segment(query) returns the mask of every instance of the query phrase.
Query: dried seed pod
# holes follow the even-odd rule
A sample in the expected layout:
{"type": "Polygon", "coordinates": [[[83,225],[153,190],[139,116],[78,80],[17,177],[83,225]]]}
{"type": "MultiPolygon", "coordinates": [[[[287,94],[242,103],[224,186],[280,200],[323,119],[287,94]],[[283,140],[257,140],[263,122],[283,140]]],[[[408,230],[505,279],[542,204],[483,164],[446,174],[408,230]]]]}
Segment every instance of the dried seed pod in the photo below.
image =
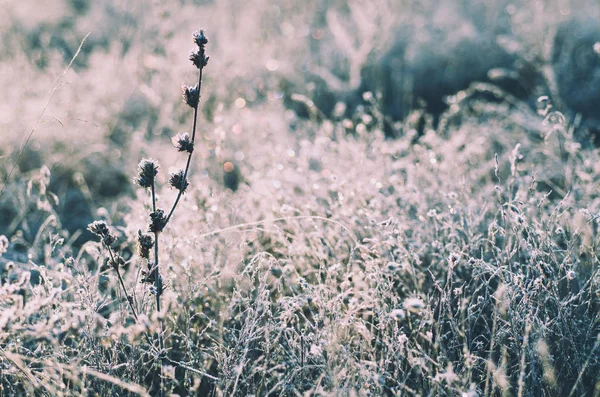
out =
{"type": "Polygon", "coordinates": [[[171,173],[170,174],[169,180],[169,184],[176,189],[184,193],[187,188],[189,185],[189,183],[187,179],[183,170],[180,168],[177,172],[171,173]]]}
{"type": "Polygon", "coordinates": [[[192,37],[193,41],[200,47],[202,47],[208,43],[208,40],[203,29],[201,29],[198,31],[193,32],[192,37]]]}
{"type": "Polygon", "coordinates": [[[138,177],[134,178],[134,182],[140,186],[146,188],[151,187],[154,182],[154,179],[158,172],[158,164],[155,160],[151,159],[142,159],[138,166],[138,177]]]}
{"type": "Polygon", "coordinates": [[[182,95],[184,103],[193,108],[196,108],[198,104],[199,98],[199,87],[197,83],[196,85],[192,86],[183,85],[182,90],[183,94],[182,95]]]}
{"type": "Polygon", "coordinates": [[[148,259],[150,254],[150,250],[154,247],[154,242],[152,236],[148,234],[144,234],[138,229],[138,243],[137,247],[138,249],[138,253],[140,257],[148,259]]]}
{"type": "Polygon", "coordinates": [[[152,212],[149,214],[150,220],[149,227],[149,231],[155,233],[162,231],[166,224],[166,217],[164,211],[161,209],[157,209],[156,211],[152,212]]]}
{"type": "Polygon", "coordinates": [[[180,152],[185,152],[192,153],[194,149],[194,143],[191,139],[189,133],[185,132],[184,133],[176,135],[172,140],[174,147],[180,152]]]}
{"type": "Polygon", "coordinates": [[[110,231],[106,222],[104,221],[94,221],[88,225],[88,230],[94,234],[100,237],[103,243],[109,248],[116,240],[116,236],[110,231]]]}

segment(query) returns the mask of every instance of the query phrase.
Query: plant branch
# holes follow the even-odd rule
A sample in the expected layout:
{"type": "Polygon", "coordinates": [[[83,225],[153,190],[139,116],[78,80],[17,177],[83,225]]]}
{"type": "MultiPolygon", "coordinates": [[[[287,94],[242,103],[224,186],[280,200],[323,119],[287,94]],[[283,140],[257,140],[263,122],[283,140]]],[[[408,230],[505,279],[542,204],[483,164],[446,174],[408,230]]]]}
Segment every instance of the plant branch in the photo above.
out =
{"type": "MultiPolygon", "coordinates": [[[[160,277],[159,264],[159,248],[158,244],[159,236],[159,232],[154,230],[154,263],[153,270],[156,292],[156,300],[157,312],[160,312],[161,310],[160,300],[162,288],[160,277]]],[[[151,187],[152,203],[153,211],[156,212],[156,201],[155,184],[153,179],[152,181],[151,187]]],[[[163,348],[162,337],[159,337],[160,346],[161,350],[163,348]]],[[[162,329],[162,323],[161,326],[162,329]]]]}
{"type": "Polygon", "coordinates": [[[139,321],[137,313],[133,304],[132,298],[129,294],[125,285],[119,270],[117,261],[115,259],[114,255],[110,246],[107,246],[110,258],[114,268],[117,274],[121,287],[123,291],[126,296],[126,299],[128,303],[134,317],[137,323],[139,321]]]}
{"type": "MultiPolygon", "coordinates": [[[[159,350],[158,365],[160,380],[160,396],[163,396],[163,383],[162,374],[163,360],[159,357],[162,356],[164,351],[163,330],[163,323],[160,317],[162,284],[159,269],[159,246],[158,248],[159,233],[157,229],[154,233],[154,269],[153,269],[156,293],[156,308],[159,318],[160,330],[158,334],[159,350]]],[[[156,203],[155,182],[155,178],[152,179],[151,188],[152,204],[153,212],[156,213],[156,203]]]]}
{"type": "MultiPolygon", "coordinates": [[[[197,127],[197,122],[198,110],[200,99],[202,80],[203,71],[203,67],[199,69],[198,88],[198,100],[194,108],[194,113],[192,134],[191,141],[193,143],[195,142],[195,138],[197,127]]],[[[179,190],[178,194],[170,211],[166,219],[165,224],[165,228],[168,223],[184,191],[185,190],[179,190]]],[[[185,181],[187,177],[189,170],[191,162],[191,158],[194,151],[189,152],[186,164],[186,167],[184,171],[184,175],[183,180],[185,181]]]]}

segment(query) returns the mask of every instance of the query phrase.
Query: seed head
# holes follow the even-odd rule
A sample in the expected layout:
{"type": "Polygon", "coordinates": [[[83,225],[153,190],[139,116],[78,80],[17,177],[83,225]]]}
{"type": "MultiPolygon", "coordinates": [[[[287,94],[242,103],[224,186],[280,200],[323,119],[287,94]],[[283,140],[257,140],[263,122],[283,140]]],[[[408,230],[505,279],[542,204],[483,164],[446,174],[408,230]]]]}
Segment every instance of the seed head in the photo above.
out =
{"type": "Polygon", "coordinates": [[[197,107],[199,99],[199,87],[197,83],[196,85],[192,86],[183,85],[182,90],[183,94],[182,95],[184,103],[195,109],[197,107]]]}
{"type": "Polygon", "coordinates": [[[148,259],[150,254],[150,250],[154,247],[154,242],[152,236],[148,234],[144,234],[138,229],[138,243],[137,247],[138,249],[138,253],[140,257],[148,259]]]}
{"type": "Polygon", "coordinates": [[[182,192],[183,193],[189,185],[189,183],[182,169],[180,169],[176,172],[172,173],[170,173],[169,180],[169,184],[176,189],[182,192]]]}
{"type": "Polygon", "coordinates": [[[200,47],[202,47],[208,43],[208,40],[203,29],[201,29],[201,30],[193,32],[192,37],[193,41],[200,47]]]}
{"type": "Polygon", "coordinates": [[[144,283],[153,284],[155,283],[154,266],[154,262],[150,260],[149,259],[147,266],[147,270],[142,270],[141,275],[142,273],[142,277],[141,282],[144,283]]]}
{"type": "Polygon", "coordinates": [[[189,133],[185,132],[181,134],[177,134],[172,140],[173,144],[178,151],[180,152],[184,152],[192,153],[194,149],[194,143],[191,139],[189,133]]]}
{"type": "Polygon", "coordinates": [[[125,264],[125,262],[124,258],[119,255],[115,255],[114,257],[114,261],[111,257],[111,259],[109,259],[108,263],[113,269],[117,269],[125,264]]]}
{"type": "Polygon", "coordinates": [[[110,231],[106,222],[104,221],[94,221],[88,225],[88,230],[94,234],[100,237],[102,242],[109,248],[116,240],[116,236],[112,233],[110,231]]]}
{"type": "Polygon", "coordinates": [[[143,159],[138,166],[138,177],[134,178],[134,182],[140,186],[146,188],[151,187],[158,172],[158,164],[155,160],[151,159],[143,159]]]}
{"type": "Polygon", "coordinates": [[[193,50],[191,50],[189,56],[189,60],[199,69],[201,69],[207,65],[209,58],[206,54],[204,49],[205,48],[201,47],[200,48],[193,50]]]}
{"type": "Polygon", "coordinates": [[[149,231],[154,233],[162,231],[166,225],[166,217],[163,210],[161,209],[157,209],[156,211],[152,212],[149,214],[150,220],[149,227],[149,231]]]}

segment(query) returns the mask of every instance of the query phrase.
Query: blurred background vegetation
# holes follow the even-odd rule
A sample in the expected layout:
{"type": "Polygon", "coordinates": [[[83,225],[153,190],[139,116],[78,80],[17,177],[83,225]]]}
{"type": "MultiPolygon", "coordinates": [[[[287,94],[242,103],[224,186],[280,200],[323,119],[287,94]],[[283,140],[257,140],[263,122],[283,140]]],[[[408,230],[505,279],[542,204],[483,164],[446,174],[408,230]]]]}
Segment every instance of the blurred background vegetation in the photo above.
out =
{"type": "MultiPolygon", "coordinates": [[[[20,176],[47,164],[54,176],[50,190],[59,195],[60,208],[76,216],[60,217],[70,234],[82,228],[92,217],[91,209],[123,194],[132,194],[129,175],[137,158],[185,128],[186,112],[178,98],[177,87],[193,76],[182,59],[190,47],[189,32],[203,26],[211,35],[211,70],[206,74],[202,127],[207,137],[207,156],[219,161],[234,156],[236,147],[261,132],[231,130],[247,112],[292,110],[301,117],[355,122],[367,113],[380,112],[386,137],[395,137],[408,133],[402,122],[410,119],[421,135],[428,116],[435,128],[441,115],[462,98],[455,95],[477,82],[490,82],[532,109],[538,96],[548,95],[555,109],[572,119],[576,113],[583,116],[580,141],[599,135],[600,73],[594,43],[600,41],[598,4],[593,1],[416,1],[284,1],[257,3],[234,1],[46,1],[41,4],[3,0],[0,33],[0,82],[6,99],[0,106],[0,156],[3,181],[16,161],[20,149],[25,148],[9,184],[19,183],[20,176]],[[89,36],[65,77],[57,80],[88,32],[89,36]],[[364,92],[374,93],[376,103],[364,99],[364,92]],[[58,83],[57,91],[45,109],[51,91],[58,83]],[[31,143],[24,145],[35,124],[31,143]],[[215,156],[218,144],[221,155],[215,156]]],[[[0,233],[11,235],[22,226],[22,212],[8,195],[3,195],[0,233]]],[[[279,132],[302,134],[290,121],[279,132]]],[[[478,94],[494,101],[505,100],[488,93],[478,94]]]]}
{"type": "MultiPolygon", "coordinates": [[[[7,305],[16,326],[0,315],[0,343],[6,351],[67,364],[74,358],[101,372],[152,389],[155,379],[135,366],[142,331],[132,328],[112,279],[102,272],[102,259],[85,227],[94,219],[106,219],[119,233],[119,244],[128,263],[127,282],[149,301],[138,281],[134,242],[137,231],[145,226],[147,198],[130,183],[141,157],[155,157],[162,165],[160,184],[182,159],[170,147],[173,135],[190,129],[191,114],[181,100],[180,86],[197,78],[186,56],[192,47],[191,32],[204,27],[210,40],[201,100],[200,137],[191,170],[191,187],[165,239],[170,316],[168,323],[170,357],[218,378],[217,382],[174,363],[171,390],[246,394],[272,388],[273,393],[387,393],[488,395],[526,389],[525,395],[597,395],[600,282],[597,256],[600,168],[600,6],[596,0],[478,0],[130,1],[50,0],[41,2],[0,0],[0,184],[0,234],[8,237],[7,251],[0,258],[0,279],[20,285],[10,294],[23,296],[23,307],[7,305]],[[283,224],[252,224],[266,218],[315,216],[322,220],[290,219],[283,224]],[[284,339],[265,365],[263,346],[284,339]],[[221,236],[210,232],[246,223],[253,226],[221,236]],[[62,290],[62,307],[56,308],[51,285],[62,290]],[[259,335],[261,349],[249,343],[245,332],[259,335]],[[31,325],[53,318],[36,328],[46,339],[31,336],[31,325]],[[26,280],[15,274],[13,268],[30,271],[26,280]],[[51,297],[30,308],[32,297],[51,297]],[[79,324],[83,334],[75,334],[70,325],[79,324]],[[393,363],[378,362],[388,354],[393,363]]],[[[121,388],[98,381],[91,385],[106,396],[121,388]]],[[[166,187],[160,191],[161,202],[170,202],[176,193],[166,187]]],[[[65,374],[46,374],[59,386],[65,374]]]]}

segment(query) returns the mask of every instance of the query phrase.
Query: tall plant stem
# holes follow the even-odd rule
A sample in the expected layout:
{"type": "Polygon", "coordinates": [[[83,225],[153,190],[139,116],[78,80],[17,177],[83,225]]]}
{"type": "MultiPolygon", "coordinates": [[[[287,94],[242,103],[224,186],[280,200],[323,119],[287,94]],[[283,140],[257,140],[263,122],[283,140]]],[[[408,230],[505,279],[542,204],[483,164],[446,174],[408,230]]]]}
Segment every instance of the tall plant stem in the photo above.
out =
{"type": "MultiPolygon", "coordinates": [[[[195,142],[195,138],[197,127],[197,122],[198,110],[200,99],[201,87],[202,83],[203,67],[199,69],[198,90],[198,100],[194,108],[194,113],[192,134],[191,141],[193,143],[195,142]]],[[[183,190],[179,190],[178,194],[170,211],[167,217],[165,222],[165,226],[169,222],[174,211],[183,193],[183,190]]],[[[193,151],[188,154],[183,180],[185,181],[187,177],[191,163],[191,159],[193,151]]]]}
{"type": "MultiPolygon", "coordinates": [[[[159,319],[160,329],[158,334],[159,350],[159,354],[161,357],[164,353],[163,330],[163,323],[160,317],[161,307],[161,303],[162,285],[159,268],[159,231],[154,231],[154,267],[153,271],[155,283],[156,295],[156,308],[159,319]]],[[[160,396],[164,396],[163,380],[162,376],[163,358],[159,357],[157,364],[158,365],[160,380],[160,396]]],[[[156,212],[156,201],[155,184],[153,178],[151,188],[152,204],[153,212],[156,212]]]]}
{"type": "MultiPolygon", "coordinates": [[[[159,314],[161,309],[162,282],[159,269],[159,231],[154,231],[154,268],[153,272],[154,276],[156,293],[156,309],[159,314]]],[[[198,100],[194,107],[194,113],[192,135],[191,139],[192,145],[195,141],[197,126],[198,108],[199,106],[202,78],[203,67],[199,68],[198,87],[198,100]]],[[[162,227],[163,231],[170,220],[173,213],[179,202],[184,190],[180,189],[176,198],[162,227]]],[[[164,354],[163,327],[163,323],[161,318],[160,323],[160,332],[158,336],[160,351],[161,356],[164,354]]],[[[182,181],[186,181],[190,166],[193,149],[188,154],[186,165],[182,181]]],[[[153,212],[156,212],[156,203],[155,184],[153,178],[151,186],[153,212]]],[[[163,396],[164,392],[162,374],[163,356],[159,358],[158,363],[161,376],[160,395],[163,396]]]]}

